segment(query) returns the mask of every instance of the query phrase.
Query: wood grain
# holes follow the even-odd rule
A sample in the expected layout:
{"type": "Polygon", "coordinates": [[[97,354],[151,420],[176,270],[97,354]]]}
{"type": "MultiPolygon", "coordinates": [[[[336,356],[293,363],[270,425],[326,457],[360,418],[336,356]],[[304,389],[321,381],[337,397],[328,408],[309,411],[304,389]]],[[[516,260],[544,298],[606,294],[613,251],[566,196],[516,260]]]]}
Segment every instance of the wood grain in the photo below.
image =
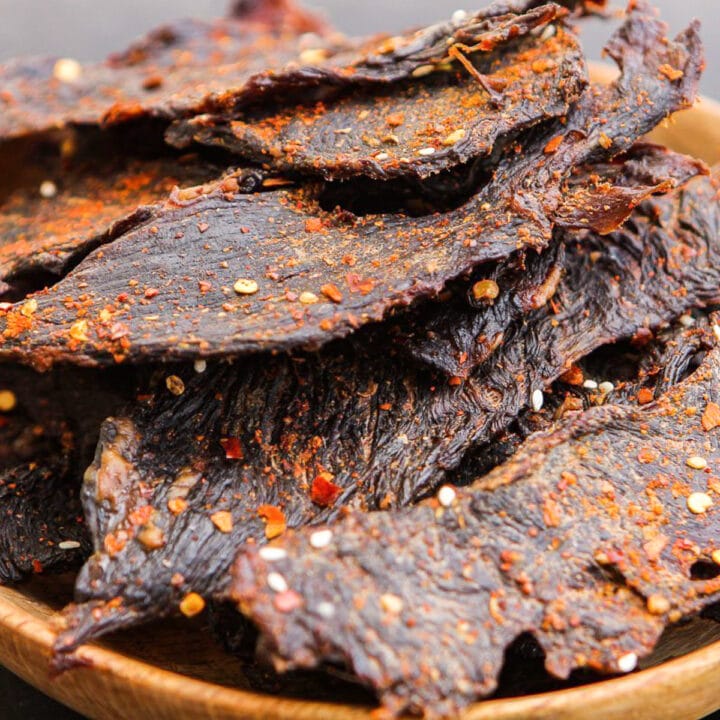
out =
{"type": "MultiPolygon", "coordinates": [[[[58,579],[54,598],[35,584],[13,588],[0,588],[0,663],[42,691],[95,720],[138,718],[158,720],[262,720],[370,720],[372,708],[269,697],[249,690],[238,663],[200,636],[197,629],[179,622],[121,636],[81,648],[79,655],[84,665],[52,679],[49,672],[50,649],[54,640],[53,615],[69,588],[58,579]]],[[[703,625],[700,633],[693,635],[695,646],[715,638],[708,646],[631,675],[577,688],[519,698],[480,702],[462,714],[465,720],[648,720],[696,720],[720,708],[720,627],[703,625]]],[[[704,99],[694,109],[679,115],[651,136],[655,140],[713,163],[720,161],[720,104],[704,99]]],[[[614,73],[609,69],[598,65],[592,69],[595,79],[606,80],[614,73]]],[[[678,647],[666,644],[659,658],[679,653],[678,647]]]]}

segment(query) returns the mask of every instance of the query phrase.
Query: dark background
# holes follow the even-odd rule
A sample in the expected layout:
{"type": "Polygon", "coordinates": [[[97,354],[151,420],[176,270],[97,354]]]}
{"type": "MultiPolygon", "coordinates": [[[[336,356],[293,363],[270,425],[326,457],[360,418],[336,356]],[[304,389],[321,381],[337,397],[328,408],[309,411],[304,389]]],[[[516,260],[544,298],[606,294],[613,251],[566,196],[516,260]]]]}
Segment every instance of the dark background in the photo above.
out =
{"type": "MultiPolygon", "coordinates": [[[[0,0],[0,60],[19,55],[54,55],[85,60],[100,59],[110,51],[122,49],[132,40],[157,24],[184,16],[210,17],[223,14],[228,4],[225,0],[0,0]]],[[[315,0],[305,4],[322,10],[339,29],[350,34],[363,34],[381,30],[394,32],[409,26],[424,24],[446,17],[462,4],[457,0],[315,0]]],[[[720,0],[654,0],[673,30],[678,32],[692,16],[703,20],[703,34],[706,45],[708,67],[702,86],[703,93],[720,98],[720,0]]],[[[79,720],[79,716],[53,703],[0,668],[0,720],[79,720]]],[[[598,59],[609,28],[603,21],[584,22],[583,38],[590,56],[598,59]]],[[[720,720],[718,713],[713,720],[720,720]]]]}

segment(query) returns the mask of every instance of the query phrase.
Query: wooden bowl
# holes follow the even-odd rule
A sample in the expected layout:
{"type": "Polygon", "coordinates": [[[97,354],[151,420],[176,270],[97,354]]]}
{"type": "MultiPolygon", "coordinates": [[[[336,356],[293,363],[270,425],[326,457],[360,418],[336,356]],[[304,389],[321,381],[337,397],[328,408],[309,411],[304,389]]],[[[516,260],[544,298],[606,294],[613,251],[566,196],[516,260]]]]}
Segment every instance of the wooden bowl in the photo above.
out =
{"type": "MultiPolygon", "coordinates": [[[[185,621],[123,634],[80,648],[79,655],[85,665],[51,679],[48,661],[55,634],[51,617],[69,596],[68,579],[48,579],[13,588],[0,588],[0,662],[28,682],[59,701],[96,720],[136,717],[157,720],[241,720],[348,720],[369,719],[372,708],[274,697],[243,689],[243,676],[235,660],[217,649],[199,628],[185,621]]],[[[461,716],[467,720],[627,720],[696,720],[720,708],[720,624],[700,624],[700,631],[693,634],[689,653],[687,643],[680,649],[666,643],[664,656],[683,655],[630,675],[571,689],[509,699],[498,699],[477,703],[461,716]]],[[[653,134],[653,139],[712,163],[720,162],[720,104],[704,99],[695,108],[679,115],[653,134]]],[[[592,69],[598,81],[612,77],[612,70],[600,66],[592,69]]]]}

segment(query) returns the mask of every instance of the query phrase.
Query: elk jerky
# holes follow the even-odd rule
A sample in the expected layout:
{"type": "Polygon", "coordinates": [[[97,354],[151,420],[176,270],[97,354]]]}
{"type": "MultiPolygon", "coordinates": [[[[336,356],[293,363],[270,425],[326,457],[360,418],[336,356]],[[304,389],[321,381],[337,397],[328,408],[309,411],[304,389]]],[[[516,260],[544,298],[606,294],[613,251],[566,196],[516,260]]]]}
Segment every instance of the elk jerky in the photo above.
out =
{"type": "MultiPolygon", "coordinates": [[[[681,314],[685,309],[717,299],[720,277],[717,184],[704,177],[673,197],[650,202],[645,215],[607,237],[590,233],[565,244],[562,277],[553,300],[514,324],[498,351],[465,380],[436,375],[423,365],[408,362],[403,318],[365,329],[314,354],[247,358],[241,364],[213,363],[199,375],[191,368],[167,369],[141,404],[104,424],[94,463],[85,480],[82,500],[96,552],[77,577],[76,604],[66,611],[67,629],[56,645],[59,659],[89,638],[172,611],[195,594],[207,597],[224,589],[232,550],[249,541],[260,543],[292,527],[329,520],[351,505],[367,510],[408,505],[431,492],[461,461],[471,447],[490,441],[577,360],[603,344],[635,335],[681,314]]],[[[432,306],[418,310],[431,317],[432,306]]]]}
{"type": "Polygon", "coordinates": [[[69,369],[40,375],[28,369],[4,366],[0,378],[0,583],[16,582],[28,574],[61,570],[79,566],[89,553],[90,545],[80,502],[80,489],[83,472],[92,457],[102,417],[131,396],[126,378],[116,371],[100,375],[96,372],[69,369]]]}
{"type": "Polygon", "coordinates": [[[187,202],[172,198],[140,227],[89,255],[57,285],[34,296],[38,308],[28,323],[16,324],[17,307],[10,307],[0,319],[0,355],[46,367],[59,358],[92,365],[126,359],[181,358],[319,345],[384,315],[391,308],[440,291],[448,279],[461,275],[482,262],[506,257],[522,247],[542,248],[551,239],[554,216],[560,207],[564,218],[574,217],[563,204],[564,178],[574,167],[620,154],[668,113],[692,102],[702,61],[696,24],[672,42],[665,38],[664,29],[644,3],[635,3],[627,21],[607,47],[624,69],[614,86],[589,89],[564,121],[544,128],[527,139],[519,154],[513,150],[499,163],[491,179],[468,202],[451,212],[414,218],[391,214],[355,217],[341,210],[321,212],[312,187],[254,195],[232,193],[232,178],[223,180],[187,202]],[[683,69],[683,76],[672,81],[657,69],[664,64],[683,69]],[[119,340],[111,328],[124,327],[119,340]]]}
{"type": "Polygon", "coordinates": [[[502,137],[515,134],[543,120],[564,115],[580,95],[586,84],[585,60],[575,35],[560,28],[549,38],[527,37],[515,46],[502,46],[494,52],[474,56],[474,69],[486,77],[486,84],[499,89],[499,99],[492,95],[464,68],[448,67],[448,71],[379,89],[373,88],[347,95],[335,102],[287,108],[276,114],[251,113],[242,119],[232,120],[202,115],[171,129],[170,141],[184,147],[192,141],[221,148],[283,173],[317,174],[328,180],[347,179],[363,174],[379,180],[414,175],[421,178],[490,153],[502,137]]]}
{"type": "MultiPolygon", "coordinates": [[[[514,322],[551,300],[560,281],[562,270],[561,247],[530,260],[521,255],[512,256],[493,267],[481,266],[474,271],[470,283],[460,283],[460,288],[447,288],[443,311],[422,319],[408,344],[414,356],[452,376],[464,377],[498,347],[506,330],[514,322]]],[[[698,162],[653,145],[637,144],[628,153],[612,162],[581,168],[571,176],[570,186],[563,205],[574,218],[563,217],[565,211],[559,210],[559,224],[592,227],[599,232],[620,224],[633,208],[652,193],[669,189],[668,181],[679,186],[697,172],[704,172],[698,162]]],[[[655,206],[650,206],[649,213],[655,213],[655,206]]]]}
{"type": "Polygon", "coordinates": [[[98,124],[105,121],[116,122],[144,116],[172,117],[187,111],[207,94],[220,92],[270,68],[281,68],[289,62],[302,59],[302,33],[310,31],[325,34],[328,30],[320,20],[295,8],[284,14],[262,13],[262,6],[275,6],[277,2],[262,3],[246,16],[210,21],[184,20],[159,28],[124,52],[113,55],[103,63],[82,66],[74,60],[49,58],[9,61],[0,67],[0,140],[71,124],[98,124]]]}
{"type": "Polygon", "coordinates": [[[75,161],[57,162],[41,182],[13,190],[0,203],[0,300],[24,296],[24,290],[56,280],[92,250],[140,224],[151,215],[148,205],[164,201],[176,185],[197,185],[216,176],[219,168],[211,163],[192,158],[130,159],[120,154],[99,162],[85,158],[75,161]]]}
{"type": "Polygon", "coordinates": [[[563,679],[577,666],[607,672],[633,671],[640,656],[649,655],[665,626],[697,612],[720,597],[717,557],[718,428],[708,430],[701,417],[720,400],[720,351],[715,350],[691,377],[645,408],[600,407],[530,439],[513,459],[466,490],[446,490],[422,506],[394,513],[353,514],[331,527],[288,534],[264,552],[248,545],[233,569],[233,595],[239,606],[262,629],[264,645],[279,669],[314,666],[325,659],[344,662],[377,691],[384,705],[395,714],[409,707],[431,717],[452,714],[495,688],[505,648],[524,632],[533,633],[546,654],[545,667],[563,679]]]}

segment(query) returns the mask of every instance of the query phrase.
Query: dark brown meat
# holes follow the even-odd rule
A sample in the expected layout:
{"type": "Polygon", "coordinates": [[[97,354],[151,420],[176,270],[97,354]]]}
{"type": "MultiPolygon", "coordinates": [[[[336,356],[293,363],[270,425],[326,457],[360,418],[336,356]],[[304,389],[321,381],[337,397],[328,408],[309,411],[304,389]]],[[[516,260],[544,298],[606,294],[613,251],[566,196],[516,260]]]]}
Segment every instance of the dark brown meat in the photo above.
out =
{"type": "Polygon", "coordinates": [[[575,35],[558,28],[551,38],[526,37],[522,42],[473,57],[475,70],[486,78],[482,84],[464,68],[451,66],[424,79],[415,79],[383,88],[368,88],[329,102],[286,108],[277,113],[251,112],[238,119],[202,115],[171,128],[170,141],[184,148],[194,140],[204,145],[217,146],[282,173],[318,175],[328,180],[347,179],[361,174],[380,180],[413,175],[422,178],[479,157],[490,155],[498,142],[544,120],[566,114],[586,85],[585,60],[575,35]]]}
{"type": "Polygon", "coordinates": [[[451,714],[495,688],[505,648],[523,632],[533,632],[546,654],[545,666],[553,674],[565,678],[574,667],[586,667],[610,673],[633,671],[640,656],[650,653],[665,626],[720,599],[717,530],[720,454],[719,429],[705,420],[710,412],[715,418],[720,398],[720,350],[714,350],[696,373],[644,409],[605,406],[591,410],[551,431],[533,436],[512,460],[464,491],[448,489],[419,507],[395,513],[353,514],[331,527],[290,533],[265,550],[247,546],[233,568],[233,597],[263,632],[263,646],[280,669],[314,666],[324,660],[342,661],[377,690],[384,705],[395,714],[409,707],[430,717],[451,714]]]}
{"type": "MultiPolygon", "coordinates": [[[[80,574],[76,588],[78,602],[65,613],[68,627],[56,646],[60,657],[90,637],[172,611],[191,593],[210,596],[226,587],[226,568],[235,548],[246,541],[260,542],[285,528],[333,519],[350,505],[366,510],[405,506],[430,493],[462,460],[469,449],[492,439],[574,362],[600,346],[664,323],[687,309],[717,299],[720,282],[719,208],[715,181],[703,178],[672,197],[648,201],[625,229],[604,237],[590,234],[567,244],[561,279],[551,305],[543,305],[510,328],[500,349],[465,380],[439,376],[407,360],[405,319],[362,331],[313,355],[250,358],[237,365],[213,364],[199,376],[189,368],[174,370],[178,377],[160,376],[146,403],[105,424],[92,471],[85,476],[84,505],[96,552],[80,574]]],[[[419,309],[428,318],[434,311],[432,306],[419,309]]]]}
{"type": "Polygon", "coordinates": [[[80,565],[89,555],[91,545],[80,503],[80,489],[83,472],[91,458],[103,415],[131,397],[127,378],[116,371],[101,376],[96,372],[69,370],[39,375],[30,370],[4,366],[0,374],[0,584],[18,581],[28,574],[63,570],[80,565]]]}
{"type": "Polygon", "coordinates": [[[320,211],[312,188],[248,196],[235,194],[227,179],[189,202],[175,196],[142,226],[91,254],[56,286],[35,296],[37,311],[26,321],[18,318],[17,305],[0,316],[0,356],[46,366],[59,359],[88,364],[108,363],[119,359],[181,358],[319,345],[385,315],[389,309],[441,290],[448,279],[461,275],[482,262],[506,257],[521,247],[543,248],[550,240],[556,212],[566,218],[574,216],[563,203],[564,179],[573,168],[619,154],[667,114],[692,102],[703,60],[696,24],[672,42],[645,3],[637,2],[626,23],[610,42],[609,51],[623,67],[623,74],[612,87],[589,89],[564,122],[544,128],[502,160],[489,181],[469,201],[454,211],[410,219],[396,213],[355,218],[341,211],[320,211]],[[665,64],[683,71],[682,77],[672,81],[658,69],[665,64]],[[110,330],[122,326],[122,336],[110,330]]]}
{"type": "MultiPolygon", "coordinates": [[[[142,116],[173,117],[188,111],[208,94],[221,92],[271,68],[283,68],[288,62],[301,60],[303,48],[302,33],[311,31],[326,35],[327,29],[320,20],[296,8],[283,15],[261,13],[262,7],[277,4],[267,1],[244,17],[211,21],[185,20],[157,29],[123,53],[112,55],[105,63],[82,66],[72,60],[49,58],[9,61],[0,67],[0,140],[68,125],[124,121],[142,116]]],[[[332,43],[318,38],[317,42],[333,47],[332,43]]]]}

